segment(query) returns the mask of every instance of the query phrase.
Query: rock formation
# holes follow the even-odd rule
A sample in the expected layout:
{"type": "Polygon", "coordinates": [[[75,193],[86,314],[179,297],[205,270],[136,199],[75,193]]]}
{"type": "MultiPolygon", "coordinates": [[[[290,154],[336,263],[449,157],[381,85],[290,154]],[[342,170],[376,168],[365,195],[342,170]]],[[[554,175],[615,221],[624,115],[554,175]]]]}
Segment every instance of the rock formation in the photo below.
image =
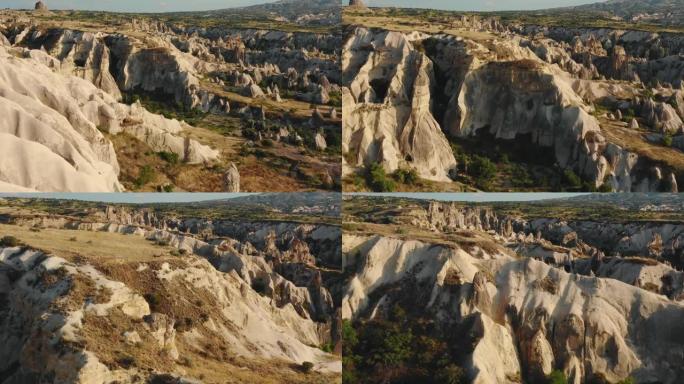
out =
{"type": "Polygon", "coordinates": [[[181,136],[185,124],[150,113],[138,104],[126,105],[118,103],[114,98],[83,79],[55,73],[38,60],[29,57],[18,58],[8,50],[0,48],[0,81],[2,85],[0,96],[0,107],[7,118],[0,121],[0,134],[6,138],[2,140],[5,164],[0,166],[0,180],[9,187],[19,190],[58,191],[120,191],[122,188],[117,179],[119,167],[113,146],[102,133],[116,134],[125,132],[143,141],[156,151],[166,151],[178,154],[181,159],[190,163],[199,163],[217,158],[218,152],[193,140],[187,140],[181,136]]]}
{"type": "MultiPolygon", "coordinates": [[[[342,55],[343,95],[343,132],[344,172],[348,174],[378,162],[388,171],[404,168],[415,168],[422,178],[448,182],[456,162],[444,133],[459,143],[465,139],[476,139],[481,142],[496,140],[528,148],[548,157],[547,164],[578,175],[594,188],[604,188],[616,191],[661,191],[661,181],[680,172],[672,167],[662,168],[663,157],[634,153],[613,136],[605,134],[603,125],[620,125],[626,113],[638,119],[649,130],[675,135],[681,135],[683,117],[677,107],[677,93],[660,87],[656,99],[643,98],[640,81],[673,82],[681,69],[679,65],[665,64],[662,60],[640,61],[635,58],[638,47],[632,39],[648,45],[646,37],[623,31],[614,36],[592,31],[571,37],[569,31],[553,29],[545,31],[529,27],[491,25],[489,21],[465,19],[451,26],[486,31],[491,39],[479,39],[448,34],[401,33],[367,29],[362,27],[350,28],[342,55]],[[597,106],[618,111],[618,122],[610,123],[616,116],[596,113],[597,106]],[[632,81],[617,84],[606,79],[618,79],[632,81]]],[[[675,46],[680,43],[667,40],[675,46]]]]}
{"type": "MultiPolygon", "coordinates": [[[[437,334],[467,334],[473,344],[472,350],[459,362],[473,383],[542,381],[554,370],[561,370],[572,384],[603,378],[609,382],[618,382],[630,377],[636,381],[674,383],[683,373],[671,351],[682,349],[682,339],[672,337],[681,327],[676,319],[684,314],[683,274],[662,262],[662,257],[654,255],[647,259],[624,255],[644,255],[647,249],[659,252],[680,243],[669,234],[682,230],[684,226],[651,222],[636,224],[583,221],[565,222],[555,219],[528,220],[500,215],[494,210],[462,207],[457,204],[433,202],[423,210],[415,209],[403,219],[412,223],[394,223],[406,229],[401,236],[371,234],[353,231],[344,234],[343,247],[346,268],[353,276],[346,288],[342,309],[345,318],[365,321],[385,316],[397,303],[411,303],[409,309],[430,319],[437,334]],[[441,237],[450,244],[412,239],[411,234],[421,237],[425,230],[441,237]],[[412,232],[417,225],[422,231],[412,232]]],[[[371,213],[368,221],[382,225],[371,213]]]]}
{"type": "Polygon", "coordinates": [[[232,162],[224,174],[224,192],[240,192],[240,175],[236,165],[232,162]]]}
{"type": "MultiPolygon", "coordinates": [[[[94,231],[104,243],[96,245],[101,252],[97,257],[85,251],[75,260],[32,248],[30,243],[15,247],[0,245],[0,332],[3,380],[7,382],[32,382],[49,374],[65,382],[153,381],[155,375],[198,377],[199,372],[186,370],[189,364],[200,370],[207,363],[222,367],[224,377],[230,377],[230,370],[239,367],[241,378],[275,361],[301,366],[305,361],[313,364],[311,375],[326,381],[341,374],[340,358],[318,348],[325,344],[339,344],[340,338],[332,325],[336,310],[332,297],[317,267],[339,257],[339,231],[326,225],[244,221],[234,218],[198,219],[190,217],[164,216],[149,208],[97,207],[65,216],[35,210],[36,215],[24,215],[21,209],[3,218],[3,225],[22,231],[40,227],[58,236],[81,237],[94,231]],[[121,242],[123,235],[131,254],[111,265],[103,255],[111,253],[112,242],[121,242]],[[159,246],[148,255],[139,239],[159,246]]],[[[275,377],[279,368],[270,365],[268,377],[275,377]]],[[[72,239],[77,246],[89,246],[72,239]]]]}
{"type": "Polygon", "coordinates": [[[348,86],[343,88],[343,151],[350,154],[344,158],[355,162],[346,165],[353,167],[365,166],[380,162],[387,171],[393,171],[403,166],[413,168],[425,179],[449,181],[449,172],[455,167],[456,162],[448,142],[431,112],[431,97],[430,90],[434,82],[432,63],[425,55],[413,49],[407,37],[397,32],[384,32],[377,34],[358,27],[345,43],[342,65],[343,76],[349,81],[348,86]],[[375,48],[369,52],[368,46],[375,48]]]}

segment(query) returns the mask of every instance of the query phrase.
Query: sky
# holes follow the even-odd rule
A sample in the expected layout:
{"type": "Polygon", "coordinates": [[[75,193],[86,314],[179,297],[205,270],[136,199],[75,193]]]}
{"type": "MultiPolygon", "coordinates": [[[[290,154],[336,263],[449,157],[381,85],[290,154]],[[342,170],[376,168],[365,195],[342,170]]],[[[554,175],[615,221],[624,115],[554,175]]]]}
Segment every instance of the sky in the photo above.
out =
{"type": "Polygon", "coordinates": [[[373,7],[384,7],[389,6],[440,9],[463,11],[490,11],[513,10],[531,10],[579,5],[598,2],[603,0],[428,0],[417,2],[414,0],[364,0],[367,5],[373,7]]]}
{"type": "Polygon", "coordinates": [[[39,198],[62,199],[89,201],[112,203],[133,203],[137,204],[148,203],[171,203],[192,202],[212,200],[226,199],[249,195],[249,193],[0,193],[0,198],[5,197],[39,198]]]}
{"type": "Polygon", "coordinates": [[[380,195],[394,197],[400,197],[435,200],[448,201],[483,202],[503,201],[504,202],[518,202],[541,200],[559,198],[566,198],[584,195],[580,193],[377,193],[373,194],[361,193],[357,195],[371,195],[376,196],[380,195]]]}
{"type": "MultiPolygon", "coordinates": [[[[70,9],[127,12],[163,12],[194,11],[211,10],[247,6],[272,2],[275,0],[95,0],[43,0],[49,9],[70,9]]],[[[32,9],[38,0],[0,0],[0,9],[5,8],[32,9]]]]}

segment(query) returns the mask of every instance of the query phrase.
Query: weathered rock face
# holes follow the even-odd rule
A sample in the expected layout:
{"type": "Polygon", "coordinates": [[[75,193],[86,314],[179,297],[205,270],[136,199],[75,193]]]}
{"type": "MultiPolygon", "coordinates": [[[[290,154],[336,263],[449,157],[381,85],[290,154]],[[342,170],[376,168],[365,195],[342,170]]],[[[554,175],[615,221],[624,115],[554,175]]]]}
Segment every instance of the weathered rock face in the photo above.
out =
{"type": "MultiPolygon", "coordinates": [[[[682,128],[680,112],[676,108],[677,91],[660,90],[659,101],[639,101],[640,90],[635,84],[607,82],[604,77],[638,81],[641,65],[634,61],[625,37],[617,44],[606,44],[602,37],[589,34],[567,40],[535,36],[529,39],[512,33],[516,27],[496,28],[485,22],[480,29],[494,32],[491,40],[475,40],[447,35],[403,34],[392,32],[370,32],[362,28],[353,29],[343,50],[343,125],[343,144],[345,172],[349,173],[357,167],[380,161],[389,171],[405,166],[415,167],[423,177],[448,181],[448,167],[454,165],[443,132],[456,139],[477,136],[484,140],[504,140],[540,151],[548,163],[576,173],[596,188],[603,186],[616,191],[664,191],[673,189],[676,170],[665,167],[658,161],[623,148],[624,144],[604,134],[601,119],[593,105],[599,105],[625,113],[637,113],[648,129],[678,134],[682,128]],[[434,84],[435,76],[440,79],[440,84],[434,84]],[[427,153],[434,155],[426,160],[427,153]]],[[[677,71],[662,70],[670,76],[677,71]]],[[[463,20],[464,25],[470,25],[471,20],[463,20]]]]}
{"type": "Polygon", "coordinates": [[[331,356],[310,345],[319,345],[330,340],[322,326],[306,316],[308,308],[295,300],[308,297],[308,289],[296,287],[280,276],[279,292],[286,292],[292,296],[278,298],[278,304],[254,291],[249,284],[235,273],[220,273],[206,261],[194,256],[172,267],[168,263],[160,267],[146,265],[138,270],[139,278],[153,279],[179,295],[197,300],[208,292],[214,292],[210,300],[213,311],[196,324],[152,311],[144,298],[127,287],[128,282],[110,281],[90,265],[75,265],[58,258],[19,248],[0,249],[0,294],[8,305],[2,307],[0,339],[4,341],[0,354],[6,382],[30,382],[51,372],[60,380],[66,382],[105,382],[116,381],[133,382],[133,376],[146,377],[152,373],[110,364],[105,351],[131,347],[117,346],[117,338],[107,334],[108,340],[100,339],[96,332],[86,331],[87,319],[103,324],[113,329],[129,327],[122,339],[135,342],[164,364],[166,372],[173,373],[176,362],[182,359],[179,348],[186,352],[197,343],[217,342],[230,346],[231,351],[247,358],[279,359],[299,364],[304,361],[313,362],[317,371],[338,373],[341,367],[331,356]],[[94,295],[101,291],[102,299],[96,303],[85,302],[79,294],[94,295]],[[40,279],[45,282],[35,285],[25,283],[40,279]],[[178,322],[184,322],[183,332],[178,322]],[[191,286],[180,282],[192,281],[191,286]],[[178,286],[185,286],[178,292],[178,286]]]}
{"type": "Polygon", "coordinates": [[[452,107],[446,115],[444,124],[449,133],[456,136],[476,135],[478,130],[486,130],[497,139],[513,140],[520,136],[529,135],[533,143],[540,147],[552,147],[555,155],[555,159],[562,168],[578,169],[591,178],[601,180],[605,176],[607,160],[600,161],[598,150],[604,143],[598,122],[580,107],[583,103],[560,76],[544,69],[540,63],[532,61],[503,62],[490,63],[469,73],[466,77],[460,92],[451,103],[452,107]]]}
{"type": "Polygon", "coordinates": [[[36,11],[47,11],[48,9],[46,5],[43,1],[38,1],[37,3],[36,1],[35,7],[34,7],[36,11]]]}
{"type": "MultiPolygon", "coordinates": [[[[107,232],[142,238],[160,245],[159,251],[172,259],[145,258],[118,262],[110,266],[99,256],[92,258],[86,254],[72,262],[31,249],[30,245],[0,249],[0,332],[3,381],[9,383],[33,382],[50,374],[65,382],[124,382],[149,381],[152,374],[179,374],[196,351],[212,351],[202,357],[224,364],[229,353],[260,362],[274,360],[298,364],[313,362],[315,371],[335,375],[341,372],[340,358],[319,349],[320,344],[340,344],[338,317],[339,297],[334,300],[320,267],[339,265],[341,233],[339,227],[273,221],[264,223],[163,216],[148,208],[136,209],[126,206],[92,207],[71,215],[61,216],[47,213],[34,215],[12,214],[3,217],[3,223],[26,229],[40,227],[47,231],[69,230],[69,235],[95,230],[107,238],[107,232]],[[114,356],[121,350],[129,351],[136,364],[121,364],[114,356]],[[143,358],[151,358],[159,365],[154,369],[138,369],[143,358]]],[[[103,240],[102,250],[109,245],[103,240]]]]}
{"type": "Polygon", "coordinates": [[[469,379],[476,383],[511,383],[515,377],[533,380],[543,378],[554,369],[561,369],[574,384],[602,376],[611,383],[631,376],[638,380],[674,383],[682,373],[671,352],[682,349],[682,340],[670,338],[672,334],[679,334],[681,326],[675,319],[684,314],[684,304],[616,280],[570,274],[534,259],[517,259],[509,256],[503,246],[471,249],[473,245],[463,246],[445,246],[378,236],[344,236],[344,254],[355,254],[358,258],[354,264],[358,266],[343,298],[343,317],[348,318],[365,318],[379,316],[393,306],[397,297],[379,288],[417,279],[413,287],[424,287],[418,291],[402,290],[398,293],[406,303],[406,296],[414,297],[415,309],[435,319],[437,328],[443,328],[449,335],[460,330],[476,336],[474,351],[460,363],[469,368],[469,379]],[[460,280],[452,279],[456,270],[460,280]],[[471,285],[473,293],[464,295],[471,285]],[[493,280],[484,278],[484,270],[493,280]]]}
{"type": "Polygon", "coordinates": [[[680,256],[684,248],[684,225],[674,224],[646,223],[603,223],[589,220],[579,221],[568,221],[557,219],[544,219],[526,220],[515,217],[502,216],[490,209],[469,208],[447,203],[432,202],[424,213],[416,212],[411,224],[429,230],[447,231],[457,229],[464,229],[486,231],[494,231],[500,236],[507,239],[529,238],[540,237],[556,245],[578,249],[581,254],[586,254],[585,244],[607,254],[619,254],[625,256],[650,256],[654,258],[663,258],[677,266],[684,266],[684,261],[680,256]],[[654,238],[660,245],[656,254],[652,253],[654,238]]]}
{"type": "Polygon", "coordinates": [[[0,122],[0,135],[5,137],[0,143],[7,164],[0,166],[2,170],[0,181],[13,190],[59,191],[118,191],[123,190],[117,179],[119,168],[112,144],[102,133],[116,134],[126,132],[146,143],[156,151],[166,151],[178,154],[184,160],[194,164],[218,158],[218,152],[195,141],[180,136],[184,126],[180,123],[148,112],[138,104],[126,105],[118,103],[113,97],[94,86],[91,82],[75,77],[56,73],[37,59],[28,54],[23,58],[17,58],[12,48],[1,48],[0,53],[0,81],[2,85],[0,93],[0,108],[7,117],[0,122]]]}
{"type": "Polygon", "coordinates": [[[351,154],[344,159],[354,159],[350,167],[367,166],[380,162],[386,170],[393,171],[402,167],[414,168],[422,177],[433,180],[449,180],[449,171],[455,167],[456,162],[448,142],[431,112],[431,88],[434,82],[431,60],[413,48],[405,35],[395,32],[374,33],[362,28],[356,28],[345,44],[342,62],[343,77],[347,86],[343,88],[343,151],[351,154]]]}

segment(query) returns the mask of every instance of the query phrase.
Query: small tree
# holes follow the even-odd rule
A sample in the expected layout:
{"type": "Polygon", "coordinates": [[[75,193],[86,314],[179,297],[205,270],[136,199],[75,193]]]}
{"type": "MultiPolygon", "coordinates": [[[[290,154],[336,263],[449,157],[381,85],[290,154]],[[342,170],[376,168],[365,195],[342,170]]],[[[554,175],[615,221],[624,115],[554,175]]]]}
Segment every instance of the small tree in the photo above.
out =
{"type": "Polygon", "coordinates": [[[466,384],[467,380],[466,374],[464,369],[454,364],[449,364],[437,372],[436,377],[437,382],[445,384],[466,384]]]}
{"type": "Polygon", "coordinates": [[[393,192],[396,188],[396,183],[388,177],[383,166],[379,163],[375,163],[371,165],[368,176],[369,178],[368,183],[371,188],[374,192],[393,192]]]}
{"type": "Polygon", "coordinates": [[[307,362],[303,362],[301,366],[303,372],[308,373],[312,372],[314,365],[312,362],[305,361],[307,362]]]}

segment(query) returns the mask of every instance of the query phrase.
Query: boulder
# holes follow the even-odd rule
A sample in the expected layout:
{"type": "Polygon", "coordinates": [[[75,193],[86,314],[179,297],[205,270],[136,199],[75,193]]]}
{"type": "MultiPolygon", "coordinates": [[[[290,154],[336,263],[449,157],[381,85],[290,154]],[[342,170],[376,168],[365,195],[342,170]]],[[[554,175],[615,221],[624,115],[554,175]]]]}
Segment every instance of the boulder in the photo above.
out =
{"type": "Polygon", "coordinates": [[[223,192],[229,192],[233,193],[240,192],[240,175],[237,166],[232,162],[223,175],[224,187],[223,192]]]}

